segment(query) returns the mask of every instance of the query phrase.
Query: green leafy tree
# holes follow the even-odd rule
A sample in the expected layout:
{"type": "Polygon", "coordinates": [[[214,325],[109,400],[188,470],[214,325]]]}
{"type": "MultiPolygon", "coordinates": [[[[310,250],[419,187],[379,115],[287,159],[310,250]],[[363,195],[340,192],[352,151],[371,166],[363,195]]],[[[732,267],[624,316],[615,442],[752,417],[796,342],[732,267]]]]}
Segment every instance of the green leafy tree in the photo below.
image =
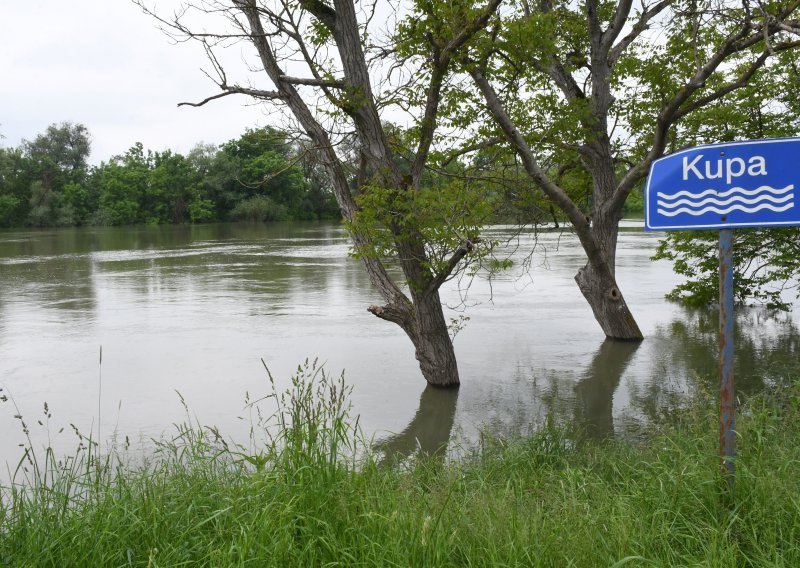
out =
{"type": "Polygon", "coordinates": [[[191,223],[199,223],[223,220],[227,218],[227,212],[233,207],[234,199],[225,195],[224,188],[227,180],[234,178],[233,166],[229,159],[219,151],[218,146],[209,144],[198,144],[189,153],[186,158],[196,177],[196,181],[191,192],[191,198],[188,206],[191,223]]]}
{"type": "MultiPolygon", "coordinates": [[[[715,109],[724,112],[745,95],[748,85],[770,85],[770,67],[781,59],[796,60],[799,4],[785,1],[762,3],[756,8],[748,2],[708,4],[677,0],[600,2],[596,0],[581,2],[520,0],[508,2],[486,24],[479,40],[466,45],[458,57],[459,69],[471,78],[471,84],[455,82],[449,91],[448,116],[451,127],[477,133],[477,141],[501,137],[519,157],[525,171],[537,187],[570,222],[586,254],[586,264],[574,278],[605,334],[611,338],[637,340],[643,337],[616,281],[615,268],[618,226],[630,194],[639,190],[652,162],[666,152],[683,147],[692,132],[705,139],[698,113],[715,109]],[[570,171],[569,183],[559,181],[553,172],[570,171]]],[[[403,27],[412,45],[441,45],[449,30],[469,25],[473,8],[470,2],[416,2],[403,27]]],[[[775,87],[751,91],[763,106],[787,104],[786,95],[775,87]]]]}
{"type": "Polygon", "coordinates": [[[46,133],[16,149],[0,148],[0,226],[18,226],[29,224],[39,226],[96,224],[109,225],[181,223],[197,223],[231,219],[265,221],[334,218],[339,214],[330,188],[309,150],[289,142],[288,134],[273,128],[248,130],[241,137],[221,146],[199,145],[186,157],[171,151],[153,152],[136,143],[127,152],[91,169],[87,166],[88,135],[84,127],[66,123],[51,126],[46,133]]]}
{"type": "Polygon", "coordinates": [[[245,219],[266,221],[304,219],[313,217],[303,206],[308,190],[308,184],[296,152],[287,141],[285,133],[269,127],[258,129],[248,129],[242,136],[223,145],[219,152],[225,156],[219,163],[234,166],[229,170],[234,175],[226,181],[229,194],[234,195],[235,204],[229,215],[235,220],[245,219]]]}
{"type": "MultiPolygon", "coordinates": [[[[439,34],[439,43],[427,45],[419,57],[407,57],[398,38],[389,38],[386,46],[376,45],[378,20],[369,14],[375,7],[357,6],[353,0],[322,2],[315,0],[288,1],[235,0],[231,3],[212,0],[194,5],[195,14],[222,26],[226,22],[234,27],[213,36],[194,33],[181,13],[169,20],[160,18],[177,36],[202,41],[215,71],[221,92],[193,105],[198,107],[223,96],[242,94],[279,105],[291,116],[309,144],[318,151],[341,214],[350,229],[353,246],[383,303],[368,308],[375,316],[399,325],[412,342],[421,372],[430,385],[453,386],[460,383],[457,364],[439,294],[440,287],[461,270],[482,250],[474,230],[461,231],[464,223],[448,223],[460,210],[442,205],[436,191],[428,191],[424,180],[437,134],[437,122],[447,78],[462,47],[474,38],[497,8],[501,0],[493,0],[474,6],[469,18],[439,34]],[[259,89],[231,82],[214,50],[234,38],[245,38],[253,49],[262,78],[269,80],[275,90],[259,89]],[[380,114],[390,106],[402,110],[414,109],[408,138],[402,146],[407,150],[405,169],[380,114]],[[386,55],[395,58],[398,66],[413,65],[400,89],[392,86],[386,55]],[[289,61],[301,77],[290,76],[285,66],[289,61]],[[398,266],[403,278],[394,279],[390,266],[398,266]]],[[[458,201],[467,189],[453,185],[446,193],[458,201]]],[[[263,171],[270,163],[263,160],[255,171],[263,171]]],[[[145,11],[155,16],[142,2],[136,2],[145,11]]]]}
{"type": "Polygon", "coordinates": [[[229,219],[230,212],[241,198],[237,190],[236,177],[237,179],[236,164],[230,155],[220,151],[219,146],[207,144],[199,144],[190,151],[187,157],[192,167],[198,174],[195,199],[212,203],[210,208],[214,211],[212,220],[221,221],[229,219]]]}
{"type": "Polygon", "coordinates": [[[235,221],[267,222],[276,221],[287,221],[290,217],[287,207],[264,195],[255,195],[244,199],[237,204],[230,213],[230,218],[235,221]]]}
{"type": "Polygon", "coordinates": [[[97,168],[93,175],[99,194],[99,210],[96,216],[96,222],[116,225],[182,223],[192,220],[205,221],[212,217],[212,206],[208,200],[203,201],[198,190],[200,173],[193,168],[191,161],[181,155],[169,151],[159,152],[145,151],[141,143],[137,143],[123,155],[114,157],[110,162],[97,168]]]}
{"type": "Polygon", "coordinates": [[[321,160],[321,153],[310,144],[300,144],[298,148],[300,165],[302,169],[302,174],[307,184],[307,189],[304,195],[301,207],[305,218],[312,219],[335,219],[340,217],[339,209],[336,202],[332,185],[321,160]]]}
{"type": "Polygon", "coordinates": [[[62,197],[64,205],[71,213],[72,224],[79,225],[84,225],[88,223],[97,206],[97,196],[92,190],[92,174],[90,173],[85,183],[68,182],[63,188],[62,197]]]}
{"type": "Polygon", "coordinates": [[[144,222],[143,204],[147,202],[148,194],[148,180],[152,163],[152,153],[145,153],[142,143],[136,143],[124,155],[116,156],[107,163],[101,164],[95,173],[95,181],[99,195],[99,208],[94,217],[94,224],[129,225],[144,222]]]}
{"type": "MultiPolygon", "coordinates": [[[[186,222],[190,220],[189,207],[195,198],[195,188],[197,184],[197,174],[192,168],[190,163],[184,156],[168,151],[155,153],[152,158],[145,191],[145,200],[142,204],[141,213],[146,223],[153,224],[173,223],[177,224],[186,222]]],[[[195,216],[199,212],[195,208],[195,216]]]]}
{"type": "Polygon", "coordinates": [[[19,149],[13,148],[0,148],[0,227],[14,227],[24,225],[28,218],[30,182],[27,173],[28,167],[27,160],[19,149]]]}
{"type": "MultiPolygon", "coordinates": [[[[676,134],[676,145],[691,146],[710,141],[725,142],[740,139],[753,139],[796,136],[800,131],[800,100],[796,95],[800,86],[800,72],[793,54],[783,53],[744,87],[731,94],[730,101],[718,101],[692,116],[676,134]]],[[[739,303],[756,303],[787,310],[798,295],[791,292],[796,288],[800,271],[800,228],[738,229],[734,231],[734,296],[739,303]]],[[[660,243],[654,258],[672,260],[675,272],[688,278],[668,294],[668,298],[690,305],[702,305],[718,302],[718,235],[716,231],[683,231],[669,233],[660,243]]]]}
{"type": "Polygon", "coordinates": [[[30,184],[30,206],[29,219],[31,224],[36,227],[59,226],[70,226],[76,223],[74,211],[70,203],[66,201],[62,192],[55,191],[41,180],[37,180],[30,184]]]}
{"type": "MultiPolygon", "coordinates": [[[[756,303],[784,310],[790,309],[793,300],[800,298],[800,227],[789,228],[741,229],[734,231],[734,296],[736,301],[743,304],[756,303]]],[[[672,260],[675,272],[688,279],[670,292],[667,297],[690,306],[705,305],[715,303],[719,300],[719,270],[718,249],[719,237],[717,231],[686,231],[672,233],[660,243],[654,258],[672,260]]]]}
{"type": "Polygon", "coordinates": [[[86,183],[88,166],[87,162],[90,151],[90,139],[88,130],[82,124],[63,123],[50,125],[45,132],[39,135],[32,141],[23,140],[21,147],[25,159],[25,172],[21,175],[29,184],[29,222],[35,226],[71,225],[76,222],[76,214],[73,204],[64,195],[64,189],[68,184],[79,185],[86,183]]]}

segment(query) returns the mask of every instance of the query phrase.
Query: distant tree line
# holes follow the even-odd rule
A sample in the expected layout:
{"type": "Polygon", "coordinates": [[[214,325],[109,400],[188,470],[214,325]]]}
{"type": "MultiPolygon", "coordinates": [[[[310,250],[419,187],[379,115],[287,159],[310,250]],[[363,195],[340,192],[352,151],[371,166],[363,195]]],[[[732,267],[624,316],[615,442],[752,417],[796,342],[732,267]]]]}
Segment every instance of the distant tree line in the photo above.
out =
{"type": "MultiPolygon", "coordinates": [[[[147,224],[170,224],[239,221],[260,222],[335,219],[341,216],[318,151],[311,143],[293,140],[288,133],[271,127],[249,129],[238,138],[221,145],[197,144],[186,156],[169,150],[159,152],[146,149],[137,142],[125,152],[95,166],[88,165],[92,138],[84,125],[67,122],[51,125],[31,141],[24,139],[18,148],[0,148],[0,228],[21,227],[108,226],[147,224]]],[[[553,223],[557,226],[566,219],[532,191],[513,156],[497,149],[483,149],[467,161],[454,155],[440,171],[426,171],[421,185],[438,193],[439,208],[443,207],[451,214],[462,207],[465,199],[480,207],[480,221],[531,224],[553,223]]],[[[386,123],[389,140],[396,152],[396,167],[408,176],[412,161],[408,156],[407,131],[386,123]]],[[[348,179],[354,187],[358,186],[360,152],[356,144],[342,150],[348,179]]],[[[629,212],[641,211],[641,193],[632,197],[629,212]]],[[[587,181],[576,176],[568,181],[581,193],[587,181]]],[[[356,189],[360,205],[369,210],[369,200],[356,189]]],[[[423,209],[429,212],[437,207],[428,202],[423,209]]]]}
{"type": "Polygon", "coordinates": [[[34,227],[192,223],[247,220],[252,221],[314,220],[335,218],[339,215],[337,206],[313,149],[292,141],[286,133],[270,127],[248,130],[238,138],[221,145],[198,145],[185,156],[168,150],[162,152],[146,150],[141,143],[97,166],[89,166],[90,134],[84,125],[65,122],[50,126],[31,141],[25,140],[16,148],[0,148],[0,227],[34,227]]]}

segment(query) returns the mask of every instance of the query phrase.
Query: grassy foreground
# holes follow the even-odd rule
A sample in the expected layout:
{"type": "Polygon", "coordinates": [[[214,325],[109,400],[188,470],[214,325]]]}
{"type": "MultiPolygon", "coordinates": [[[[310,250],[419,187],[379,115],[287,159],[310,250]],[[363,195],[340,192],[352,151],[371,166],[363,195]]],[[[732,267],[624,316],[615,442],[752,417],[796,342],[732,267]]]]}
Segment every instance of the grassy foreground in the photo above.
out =
{"type": "Polygon", "coordinates": [[[209,429],[180,426],[174,439],[162,442],[147,465],[125,466],[114,455],[99,459],[86,449],[59,466],[50,455],[28,464],[27,482],[3,489],[0,510],[0,566],[496,566],[800,566],[800,390],[797,386],[749,403],[741,410],[738,422],[739,457],[734,507],[728,508],[718,470],[714,410],[688,410],[675,425],[660,427],[645,443],[579,443],[552,428],[527,439],[489,445],[471,459],[455,463],[424,459],[390,467],[361,447],[356,425],[349,419],[345,385],[310,365],[299,370],[292,391],[274,397],[280,405],[258,451],[225,443],[209,429]]]}

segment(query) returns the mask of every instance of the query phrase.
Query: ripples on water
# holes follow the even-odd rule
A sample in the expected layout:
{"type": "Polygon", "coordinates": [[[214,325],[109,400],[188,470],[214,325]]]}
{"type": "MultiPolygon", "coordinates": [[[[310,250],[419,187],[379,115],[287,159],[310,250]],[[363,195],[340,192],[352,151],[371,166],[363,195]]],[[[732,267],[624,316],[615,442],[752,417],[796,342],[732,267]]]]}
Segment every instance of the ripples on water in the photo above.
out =
{"type": "MultiPolygon", "coordinates": [[[[443,294],[448,318],[471,318],[455,340],[463,386],[457,391],[426,390],[410,345],[401,330],[366,313],[366,306],[380,301],[356,259],[348,257],[348,241],[341,226],[330,224],[295,225],[224,225],[122,229],[70,229],[33,232],[0,232],[0,377],[32,425],[47,400],[53,415],[52,433],[72,421],[84,431],[97,431],[98,387],[102,380],[101,435],[157,436],[184,415],[176,391],[181,392],[197,419],[241,439],[248,429],[242,419],[246,392],[255,398],[268,391],[260,357],[266,361],[276,378],[285,381],[303,358],[319,357],[333,373],[344,368],[363,427],[388,451],[405,454],[419,447],[432,451],[454,432],[469,445],[483,428],[501,436],[529,432],[549,416],[584,427],[589,435],[601,437],[632,432],[649,419],[685,402],[698,384],[714,385],[716,369],[716,311],[683,309],[662,299],[677,280],[667,263],[649,261],[659,237],[631,228],[619,236],[618,280],[647,338],[642,344],[605,342],[572,278],[585,259],[575,239],[567,233],[542,233],[535,245],[530,233],[511,240],[509,251],[519,265],[489,282],[479,276],[466,291],[453,282],[443,294]],[[104,352],[102,368],[97,361],[101,344],[104,352]]],[[[800,335],[791,315],[746,308],[737,314],[737,383],[742,393],[755,392],[795,371],[800,335]]],[[[0,406],[1,456],[15,461],[21,436],[10,406],[0,406]]],[[[66,451],[75,446],[68,428],[52,441],[57,450],[66,451]]],[[[494,237],[509,237],[508,228],[495,228],[494,237]]]]}

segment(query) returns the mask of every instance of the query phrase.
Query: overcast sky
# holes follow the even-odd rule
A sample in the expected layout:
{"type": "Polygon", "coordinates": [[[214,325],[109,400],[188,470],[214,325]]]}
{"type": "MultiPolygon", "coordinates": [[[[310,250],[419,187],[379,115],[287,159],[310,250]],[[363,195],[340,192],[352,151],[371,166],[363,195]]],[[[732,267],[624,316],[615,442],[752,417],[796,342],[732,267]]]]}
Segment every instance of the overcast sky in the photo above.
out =
{"type": "MultiPolygon", "coordinates": [[[[247,127],[263,126],[272,122],[261,108],[250,105],[245,97],[228,97],[199,108],[175,106],[182,101],[198,101],[219,91],[201,71],[207,64],[200,45],[189,44],[174,45],[140,9],[127,0],[0,0],[0,135],[0,146],[17,146],[23,138],[32,139],[50,124],[66,121],[87,125],[92,137],[91,163],[98,163],[124,151],[138,141],[151,150],[173,149],[184,154],[199,142],[218,144],[236,137],[247,127]]],[[[167,12],[176,3],[172,0],[148,0],[167,12]]],[[[241,60],[241,52],[234,46],[232,55],[241,60]]]]}

